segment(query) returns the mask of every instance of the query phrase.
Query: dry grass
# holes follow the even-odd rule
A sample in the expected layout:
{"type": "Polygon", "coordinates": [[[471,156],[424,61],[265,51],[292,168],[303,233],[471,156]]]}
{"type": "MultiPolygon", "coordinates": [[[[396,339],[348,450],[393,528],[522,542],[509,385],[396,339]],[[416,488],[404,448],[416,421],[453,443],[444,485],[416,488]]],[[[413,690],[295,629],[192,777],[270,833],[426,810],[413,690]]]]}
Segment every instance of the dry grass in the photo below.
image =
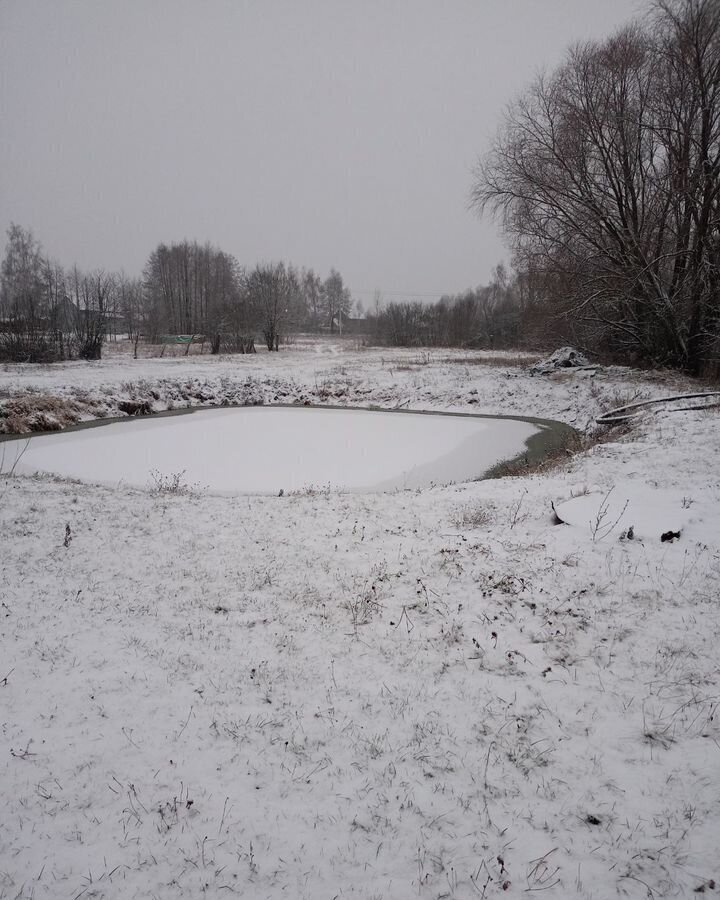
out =
{"type": "Polygon", "coordinates": [[[628,406],[628,405],[649,399],[651,395],[649,391],[638,388],[632,390],[623,390],[616,388],[611,391],[603,391],[597,384],[592,384],[590,390],[591,396],[597,400],[601,413],[605,413],[628,406]]]}
{"type": "Polygon", "coordinates": [[[28,392],[0,401],[0,433],[9,434],[23,434],[61,430],[69,425],[76,424],[81,418],[79,406],[73,401],[52,395],[28,392]]]}
{"type": "Polygon", "coordinates": [[[492,524],[494,517],[494,509],[486,504],[478,502],[464,504],[452,514],[451,521],[454,526],[459,529],[476,529],[486,527],[492,524]]]}
{"type": "Polygon", "coordinates": [[[447,364],[455,364],[469,366],[485,366],[502,368],[513,367],[518,367],[523,368],[531,366],[543,358],[541,354],[517,354],[515,355],[473,356],[467,357],[451,357],[443,358],[440,362],[447,364]]]}

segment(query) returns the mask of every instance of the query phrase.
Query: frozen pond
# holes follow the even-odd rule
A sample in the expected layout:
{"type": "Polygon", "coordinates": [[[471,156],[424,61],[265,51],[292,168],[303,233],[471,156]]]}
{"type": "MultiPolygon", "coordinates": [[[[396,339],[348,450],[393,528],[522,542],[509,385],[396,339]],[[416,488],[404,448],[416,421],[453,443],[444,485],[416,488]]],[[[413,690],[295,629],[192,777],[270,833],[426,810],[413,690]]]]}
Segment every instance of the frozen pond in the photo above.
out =
{"type": "Polygon", "coordinates": [[[183,483],[225,494],[267,494],[325,488],[361,492],[376,492],[471,480],[483,476],[495,465],[525,452],[526,442],[551,429],[540,421],[456,415],[340,409],[269,407],[208,409],[188,414],[135,419],[4,443],[5,470],[24,449],[15,471],[22,473],[47,472],[97,483],[152,487],[157,479],[182,473],[183,483]]]}

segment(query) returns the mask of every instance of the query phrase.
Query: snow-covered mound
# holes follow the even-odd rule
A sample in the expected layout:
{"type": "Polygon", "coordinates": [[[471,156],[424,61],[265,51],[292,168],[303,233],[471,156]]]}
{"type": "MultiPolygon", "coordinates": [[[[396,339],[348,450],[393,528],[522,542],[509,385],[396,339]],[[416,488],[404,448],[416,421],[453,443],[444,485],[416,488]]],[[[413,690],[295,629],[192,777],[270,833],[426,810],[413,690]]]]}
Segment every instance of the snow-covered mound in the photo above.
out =
{"type": "Polygon", "coordinates": [[[720,534],[720,508],[704,493],[697,496],[689,496],[681,490],[647,486],[641,483],[628,482],[617,484],[608,490],[588,492],[554,506],[556,514],[562,522],[579,528],[594,540],[623,538],[660,541],[663,535],[680,534],[687,541],[704,541],[709,534],[720,534]]]}
{"type": "Polygon", "coordinates": [[[530,371],[534,374],[548,374],[561,369],[574,368],[582,368],[590,365],[589,360],[579,351],[571,347],[558,348],[548,359],[539,362],[532,366],[530,371]]]}

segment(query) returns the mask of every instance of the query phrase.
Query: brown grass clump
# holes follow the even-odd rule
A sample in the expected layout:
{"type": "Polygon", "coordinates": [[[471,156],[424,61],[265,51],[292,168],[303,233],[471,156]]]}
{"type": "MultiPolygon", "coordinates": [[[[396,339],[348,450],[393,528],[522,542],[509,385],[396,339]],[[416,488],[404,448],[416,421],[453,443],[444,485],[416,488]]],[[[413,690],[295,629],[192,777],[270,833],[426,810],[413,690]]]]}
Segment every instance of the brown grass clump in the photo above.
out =
{"type": "Polygon", "coordinates": [[[39,393],[27,392],[0,401],[0,433],[11,434],[23,434],[62,430],[69,425],[76,424],[80,419],[80,413],[77,405],[72,401],[56,396],[39,393]]]}

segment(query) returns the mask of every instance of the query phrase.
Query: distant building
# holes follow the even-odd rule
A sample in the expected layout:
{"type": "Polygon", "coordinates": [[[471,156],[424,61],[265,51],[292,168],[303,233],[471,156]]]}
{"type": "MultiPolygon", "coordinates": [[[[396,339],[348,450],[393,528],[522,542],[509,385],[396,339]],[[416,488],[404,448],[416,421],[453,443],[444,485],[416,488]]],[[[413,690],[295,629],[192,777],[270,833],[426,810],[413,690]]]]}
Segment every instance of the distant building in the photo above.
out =
{"type": "Polygon", "coordinates": [[[353,317],[342,314],[343,315],[333,317],[332,326],[329,330],[326,326],[324,330],[338,335],[342,334],[355,335],[364,335],[368,333],[369,329],[369,323],[367,319],[363,317],[353,317]]]}

